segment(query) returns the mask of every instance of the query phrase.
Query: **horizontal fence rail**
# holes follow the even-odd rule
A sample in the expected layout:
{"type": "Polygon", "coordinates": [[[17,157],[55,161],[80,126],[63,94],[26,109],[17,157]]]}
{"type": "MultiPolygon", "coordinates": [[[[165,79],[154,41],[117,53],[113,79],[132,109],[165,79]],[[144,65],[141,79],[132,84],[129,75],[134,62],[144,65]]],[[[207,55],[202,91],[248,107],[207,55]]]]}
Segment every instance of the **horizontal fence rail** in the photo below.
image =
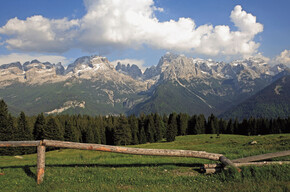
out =
{"type": "Polygon", "coordinates": [[[218,161],[221,156],[223,156],[222,154],[208,153],[204,151],[179,150],[169,149],[156,149],[134,148],[124,147],[105,145],[97,144],[79,143],[73,142],[69,142],[50,140],[43,140],[43,145],[52,147],[69,148],[75,149],[92,150],[117,153],[129,154],[140,155],[161,156],[167,156],[186,157],[190,157],[207,159],[214,160],[218,161]]]}
{"type": "Polygon", "coordinates": [[[41,145],[41,142],[43,142],[39,140],[37,141],[0,141],[0,147],[28,147],[37,146],[41,145]]]}
{"type": "Polygon", "coordinates": [[[252,156],[238,159],[233,160],[234,163],[243,163],[257,161],[267,159],[278,157],[289,156],[290,154],[290,150],[286,150],[288,151],[282,151],[278,152],[270,153],[259,155],[252,156]]]}

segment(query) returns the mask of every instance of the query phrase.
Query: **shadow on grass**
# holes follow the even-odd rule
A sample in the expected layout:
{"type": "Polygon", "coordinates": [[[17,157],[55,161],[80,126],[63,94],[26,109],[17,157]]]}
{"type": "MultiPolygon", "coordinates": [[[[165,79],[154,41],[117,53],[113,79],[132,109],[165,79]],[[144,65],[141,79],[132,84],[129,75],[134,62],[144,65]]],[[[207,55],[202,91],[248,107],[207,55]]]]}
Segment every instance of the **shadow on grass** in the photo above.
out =
{"type": "MultiPolygon", "coordinates": [[[[166,166],[171,165],[179,167],[190,167],[194,170],[199,172],[200,168],[203,164],[195,163],[192,164],[188,163],[149,163],[145,164],[47,164],[46,167],[71,167],[75,168],[80,167],[96,167],[115,168],[128,168],[133,167],[131,168],[138,167],[151,167],[166,166]]],[[[19,168],[23,169],[27,176],[28,176],[36,180],[36,175],[32,172],[30,168],[36,168],[36,165],[28,165],[24,166],[0,166],[0,169],[11,168],[19,168]]]]}
{"type": "Polygon", "coordinates": [[[37,176],[30,170],[30,166],[26,166],[22,167],[22,168],[26,174],[28,176],[34,179],[35,181],[37,178],[37,176]]]}

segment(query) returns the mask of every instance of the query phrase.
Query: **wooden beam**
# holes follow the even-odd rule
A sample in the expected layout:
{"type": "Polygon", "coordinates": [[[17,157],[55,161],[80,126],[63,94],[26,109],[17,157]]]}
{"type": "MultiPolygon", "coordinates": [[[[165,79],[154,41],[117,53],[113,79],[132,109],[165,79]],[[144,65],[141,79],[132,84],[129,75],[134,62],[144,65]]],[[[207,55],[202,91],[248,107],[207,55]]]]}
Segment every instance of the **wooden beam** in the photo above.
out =
{"type": "Polygon", "coordinates": [[[224,167],[229,166],[236,168],[238,172],[241,172],[241,168],[240,170],[232,161],[228,159],[224,156],[221,156],[219,159],[223,165],[224,167]]]}
{"type": "Polygon", "coordinates": [[[43,145],[39,145],[37,148],[37,184],[41,184],[43,181],[45,170],[45,151],[46,147],[43,145]]]}
{"type": "MultiPolygon", "coordinates": [[[[265,161],[261,162],[253,162],[239,163],[235,163],[233,164],[237,167],[248,166],[253,166],[251,165],[258,166],[271,165],[275,165],[290,164],[290,161],[265,161]]],[[[221,164],[205,164],[200,168],[205,169],[215,169],[221,168],[225,167],[221,164]]]]}
{"type": "Polygon", "coordinates": [[[257,161],[268,159],[274,158],[276,157],[289,156],[290,154],[290,150],[286,150],[288,151],[284,151],[271,153],[264,154],[253,156],[232,160],[232,162],[237,163],[243,163],[257,161]]]}
{"type": "Polygon", "coordinates": [[[92,150],[108,152],[139,155],[163,156],[170,156],[185,157],[204,158],[202,159],[218,160],[222,155],[223,154],[208,153],[204,151],[179,150],[165,149],[152,149],[138,148],[134,148],[115,146],[97,144],[79,143],[73,142],[69,142],[50,140],[43,140],[43,144],[46,146],[53,147],[68,148],[77,149],[92,150]]]}
{"type": "Polygon", "coordinates": [[[40,142],[42,141],[0,141],[0,147],[27,147],[36,146],[40,145],[40,142]]]}

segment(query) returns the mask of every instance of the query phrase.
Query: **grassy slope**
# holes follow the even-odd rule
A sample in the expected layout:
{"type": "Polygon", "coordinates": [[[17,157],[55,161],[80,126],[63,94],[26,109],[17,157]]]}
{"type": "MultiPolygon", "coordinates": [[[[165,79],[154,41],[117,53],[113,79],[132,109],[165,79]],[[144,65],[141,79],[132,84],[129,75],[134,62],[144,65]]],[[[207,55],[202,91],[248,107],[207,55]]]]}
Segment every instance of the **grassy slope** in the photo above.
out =
{"type": "MultiPolygon", "coordinates": [[[[36,155],[25,155],[22,160],[14,157],[0,156],[0,172],[5,174],[0,176],[0,185],[1,191],[224,191],[290,191],[290,165],[283,166],[251,167],[243,168],[242,174],[236,173],[231,173],[231,170],[210,176],[201,174],[198,171],[200,164],[211,162],[208,160],[189,158],[140,156],[90,151],[71,150],[70,149],[46,152],[46,170],[44,183],[38,186],[35,181],[36,167],[36,155]]],[[[221,135],[220,139],[212,135],[205,135],[177,137],[177,141],[170,143],[158,143],[135,146],[133,147],[203,150],[210,152],[221,153],[231,159],[269,152],[280,151],[289,149],[290,145],[290,134],[283,134],[279,135],[255,136],[243,136],[221,135]],[[258,141],[258,145],[249,145],[248,143],[254,140],[258,141]]],[[[290,160],[290,156],[279,159],[290,160]]]]}

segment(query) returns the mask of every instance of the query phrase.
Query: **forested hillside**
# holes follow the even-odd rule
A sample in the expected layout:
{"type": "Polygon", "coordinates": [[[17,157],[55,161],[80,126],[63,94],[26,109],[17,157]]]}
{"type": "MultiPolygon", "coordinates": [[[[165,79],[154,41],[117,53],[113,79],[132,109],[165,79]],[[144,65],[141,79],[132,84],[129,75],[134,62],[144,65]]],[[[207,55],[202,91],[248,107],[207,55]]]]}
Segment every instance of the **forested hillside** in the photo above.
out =
{"type": "MultiPolygon", "coordinates": [[[[102,116],[74,115],[64,115],[44,116],[42,113],[36,116],[28,117],[22,111],[18,117],[11,116],[8,111],[7,106],[3,100],[0,101],[0,140],[4,141],[11,140],[40,140],[45,139],[60,140],[90,143],[95,143],[111,145],[131,145],[157,142],[164,139],[169,142],[174,141],[176,136],[185,135],[208,134],[232,134],[251,135],[281,133],[290,133],[290,117],[283,119],[279,118],[275,119],[265,119],[261,118],[257,119],[253,118],[245,119],[241,122],[236,119],[224,120],[212,115],[206,119],[203,114],[190,116],[184,113],[171,113],[169,116],[165,115],[161,116],[157,113],[146,115],[142,114],[137,117],[133,115],[127,117],[123,115],[115,116],[102,116]]],[[[1,154],[4,154],[33,153],[35,149],[13,149],[1,149],[1,154]]]]}

